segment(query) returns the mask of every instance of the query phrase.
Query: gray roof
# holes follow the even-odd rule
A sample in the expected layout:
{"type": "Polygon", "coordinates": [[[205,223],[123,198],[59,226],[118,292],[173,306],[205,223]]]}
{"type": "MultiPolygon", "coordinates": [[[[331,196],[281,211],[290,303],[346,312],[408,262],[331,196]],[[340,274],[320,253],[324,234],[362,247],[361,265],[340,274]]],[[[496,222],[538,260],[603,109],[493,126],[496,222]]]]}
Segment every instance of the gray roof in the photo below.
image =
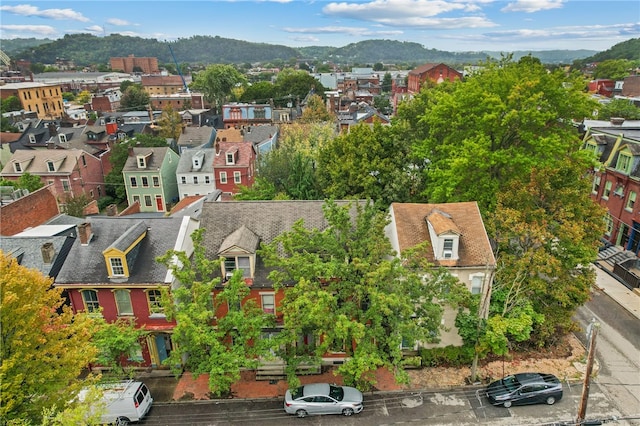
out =
{"type": "Polygon", "coordinates": [[[90,284],[97,285],[113,285],[108,277],[103,251],[114,245],[118,241],[120,237],[129,232],[133,235],[144,226],[147,230],[147,234],[140,243],[138,253],[133,265],[129,264],[130,274],[126,284],[155,284],[165,283],[167,268],[157,262],[156,257],[163,255],[175,246],[180,229],[182,218],[165,217],[155,218],[135,218],[96,216],[88,218],[93,236],[88,245],[82,246],[77,238],[70,251],[69,257],[72,261],[66,262],[55,281],[56,285],[90,284]]]}
{"type": "Polygon", "coordinates": [[[75,240],[74,236],[64,235],[58,235],[45,237],[41,236],[27,237],[0,237],[0,249],[5,253],[17,259],[20,265],[32,269],[38,270],[44,275],[55,278],[61,269],[75,240]],[[42,250],[43,246],[48,243],[52,243],[55,254],[51,263],[45,263],[42,250]]]}
{"type": "Polygon", "coordinates": [[[215,156],[215,148],[201,148],[203,149],[194,148],[192,149],[186,149],[181,153],[177,169],[175,174],[188,173],[205,173],[212,174],[214,170],[213,167],[213,160],[215,156]],[[201,169],[193,170],[193,164],[192,160],[194,156],[201,152],[205,155],[204,156],[201,169]]]}
{"type": "Polygon", "coordinates": [[[129,171],[132,172],[140,171],[159,170],[161,166],[169,148],[167,147],[140,147],[136,148],[133,148],[133,155],[129,155],[123,168],[123,172],[129,171]],[[143,169],[138,168],[137,157],[139,155],[147,155],[151,153],[154,154],[146,158],[146,167],[143,169]]]}
{"type": "Polygon", "coordinates": [[[184,127],[183,130],[178,139],[178,145],[180,146],[199,147],[208,144],[212,144],[215,138],[216,130],[212,127],[205,126],[203,127],[184,127]]]}
{"type": "Polygon", "coordinates": [[[271,138],[280,131],[277,125],[254,125],[252,126],[247,126],[244,130],[243,136],[243,140],[247,142],[251,142],[255,144],[259,143],[271,138]]]}
{"type": "MultiPolygon", "coordinates": [[[[232,241],[242,242],[243,245],[252,244],[246,237],[252,234],[258,239],[258,244],[269,243],[283,232],[290,231],[295,222],[302,218],[306,228],[322,230],[326,229],[328,225],[323,212],[324,201],[241,201],[219,202],[205,202],[200,217],[200,227],[205,229],[203,243],[205,247],[207,258],[214,259],[218,257],[220,252],[232,241]]],[[[253,287],[270,287],[273,285],[266,278],[269,271],[264,265],[259,257],[257,259],[253,287]]],[[[347,205],[348,201],[337,201],[338,205],[347,205]]]]}

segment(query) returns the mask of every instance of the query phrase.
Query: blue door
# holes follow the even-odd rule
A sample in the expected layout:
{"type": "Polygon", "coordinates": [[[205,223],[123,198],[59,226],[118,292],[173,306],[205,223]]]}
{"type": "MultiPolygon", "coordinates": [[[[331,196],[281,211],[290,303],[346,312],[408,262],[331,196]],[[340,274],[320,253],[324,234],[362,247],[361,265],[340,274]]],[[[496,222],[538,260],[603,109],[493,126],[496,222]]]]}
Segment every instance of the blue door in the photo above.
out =
{"type": "Polygon", "coordinates": [[[171,345],[171,340],[169,335],[163,333],[155,335],[155,342],[159,360],[161,364],[170,355],[172,346],[171,345]]]}

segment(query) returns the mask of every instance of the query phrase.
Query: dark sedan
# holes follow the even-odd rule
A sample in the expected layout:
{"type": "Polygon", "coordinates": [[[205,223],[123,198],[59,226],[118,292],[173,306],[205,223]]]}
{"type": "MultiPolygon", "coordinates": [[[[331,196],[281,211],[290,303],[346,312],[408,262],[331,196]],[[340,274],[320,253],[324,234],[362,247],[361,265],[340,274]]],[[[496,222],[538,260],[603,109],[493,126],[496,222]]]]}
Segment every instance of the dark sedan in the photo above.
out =
{"type": "Polygon", "coordinates": [[[563,394],[562,384],[556,376],[550,374],[534,373],[520,373],[505,377],[488,385],[486,389],[486,395],[492,405],[501,405],[507,408],[513,405],[524,405],[544,403],[551,405],[562,398],[563,394]]]}

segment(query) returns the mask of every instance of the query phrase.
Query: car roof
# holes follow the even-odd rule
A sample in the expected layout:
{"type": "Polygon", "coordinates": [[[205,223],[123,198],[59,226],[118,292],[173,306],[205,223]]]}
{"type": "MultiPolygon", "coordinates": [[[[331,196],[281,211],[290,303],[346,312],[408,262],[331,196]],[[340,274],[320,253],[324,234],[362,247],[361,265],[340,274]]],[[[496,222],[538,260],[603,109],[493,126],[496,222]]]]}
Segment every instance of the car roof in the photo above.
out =
{"type": "Polygon", "coordinates": [[[537,383],[547,383],[549,382],[548,378],[555,378],[555,376],[549,374],[535,373],[519,373],[514,375],[518,382],[522,384],[537,383]]]}
{"type": "Polygon", "coordinates": [[[316,383],[312,384],[308,384],[303,386],[303,396],[316,395],[329,395],[330,385],[326,383],[316,383]]]}

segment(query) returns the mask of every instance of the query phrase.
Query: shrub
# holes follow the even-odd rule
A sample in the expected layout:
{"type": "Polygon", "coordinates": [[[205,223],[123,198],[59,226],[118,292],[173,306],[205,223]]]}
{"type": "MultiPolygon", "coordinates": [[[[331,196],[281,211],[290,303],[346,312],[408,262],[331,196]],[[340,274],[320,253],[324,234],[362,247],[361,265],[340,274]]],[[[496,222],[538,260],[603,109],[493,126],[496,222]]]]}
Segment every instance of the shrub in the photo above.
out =
{"type": "Polygon", "coordinates": [[[424,348],[420,349],[420,356],[422,360],[422,365],[426,367],[447,366],[456,367],[470,364],[472,362],[474,355],[473,347],[469,346],[454,346],[450,345],[445,347],[431,348],[430,349],[424,348]]]}

